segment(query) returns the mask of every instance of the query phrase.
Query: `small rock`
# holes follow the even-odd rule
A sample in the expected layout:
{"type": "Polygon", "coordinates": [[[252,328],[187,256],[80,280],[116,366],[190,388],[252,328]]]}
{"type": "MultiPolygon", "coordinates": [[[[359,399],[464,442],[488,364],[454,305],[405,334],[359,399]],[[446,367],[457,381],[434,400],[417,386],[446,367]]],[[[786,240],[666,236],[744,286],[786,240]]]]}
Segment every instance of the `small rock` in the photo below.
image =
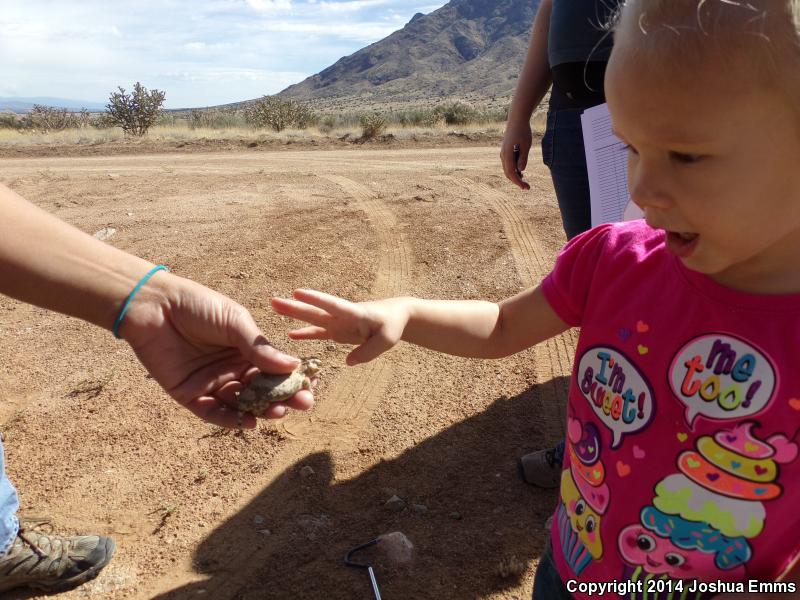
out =
{"type": "Polygon", "coordinates": [[[462,518],[462,516],[460,512],[454,511],[449,514],[450,517],[455,520],[461,520],[462,518]]]}
{"type": "Polygon", "coordinates": [[[304,514],[297,517],[297,523],[300,529],[304,531],[309,539],[314,539],[317,533],[323,530],[330,528],[330,520],[328,516],[324,514],[317,516],[308,514],[304,514]]]}
{"type": "Polygon", "coordinates": [[[271,531],[268,529],[260,529],[256,532],[265,536],[269,536],[271,535],[271,531]]]}
{"type": "Polygon", "coordinates": [[[112,180],[115,180],[119,178],[119,176],[118,174],[108,173],[108,178],[112,180]]]}
{"type": "Polygon", "coordinates": [[[401,532],[397,531],[379,536],[378,548],[385,555],[389,562],[395,565],[407,564],[413,557],[413,552],[414,546],[407,536],[401,532]]]}
{"type": "Polygon", "coordinates": [[[414,504],[413,507],[414,513],[419,516],[423,516],[423,515],[427,514],[428,510],[427,506],[423,504],[414,504]]]}
{"type": "Polygon", "coordinates": [[[329,351],[333,351],[336,349],[336,345],[334,344],[327,344],[325,347],[325,349],[329,351]]]}
{"type": "Polygon", "coordinates": [[[99,240],[105,240],[111,238],[115,234],[117,230],[110,227],[106,227],[99,230],[92,235],[99,240]]]}
{"type": "Polygon", "coordinates": [[[129,217],[135,216],[134,215],[134,213],[130,212],[128,212],[125,214],[129,217]]]}
{"type": "Polygon", "coordinates": [[[315,472],[312,467],[305,465],[307,466],[305,466],[301,468],[299,473],[302,479],[307,479],[314,476],[315,472]]]}
{"type": "Polygon", "coordinates": [[[393,512],[401,512],[405,507],[405,501],[397,495],[394,495],[383,505],[387,508],[393,512]]]}
{"type": "Polygon", "coordinates": [[[254,525],[261,525],[265,523],[265,519],[264,517],[260,515],[256,515],[253,520],[254,525]]]}

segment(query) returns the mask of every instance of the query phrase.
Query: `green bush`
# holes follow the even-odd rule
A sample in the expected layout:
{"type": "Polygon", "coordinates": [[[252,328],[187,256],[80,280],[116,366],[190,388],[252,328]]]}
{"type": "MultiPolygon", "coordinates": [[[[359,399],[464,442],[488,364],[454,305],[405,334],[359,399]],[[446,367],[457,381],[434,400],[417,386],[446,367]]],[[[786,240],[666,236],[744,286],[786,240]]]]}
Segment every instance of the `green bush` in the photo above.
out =
{"type": "Polygon", "coordinates": [[[91,120],[91,126],[97,129],[110,129],[116,126],[116,123],[108,112],[104,112],[94,116],[91,120]]]}
{"type": "Polygon", "coordinates": [[[360,116],[360,124],[362,132],[362,139],[367,140],[372,139],[382,134],[387,129],[387,120],[382,114],[375,113],[365,114],[360,116]]]}
{"type": "Polygon", "coordinates": [[[126,94],[124,87],[118,87],[119,92],[111,92],[107,106],[107,111],[112,122],[117,126],[121,127],[127,135],[143,136],[151,126],[155,124],[161,113],[161,107],[165,99],[165,92],[158,90],[149,91],[137,81],[131,94],[126,94]]]}
{"type": "Polygon", "coordinates": [[[9,129],[20,130],[25,128],[30,125],[13,112],[0,112],[0,129],[9,129]]]}
{"type": "Polygon", "coordinates": [[[320,131],[325,134],[329,133],[335,128],[337,124],[337,120],[335,116],[331,115],[326,115],[319,120],[318,127],[320,131]]]}
{"type": "Polygon", "coordinates": [[[277,132],[282,131],[288,127],[293,127],[299,129],[305,129],[316,122],[316,117],[308,107],[293,100],[283,100],[274,96],[265,96],[246,107],[244,113],[245,118],[254,128],[270,128],[277,132]]]}
{"type": "Polygon", "coordinates": [[[438,125],[444,120],[442,116],[433,110],[417,109],[402,112],[397,116],[397,123],[403,127],[426,127],[430,128],[438,125]]]}
{"type": "Polygon", "coordinates": [[[466,125],[472,123],[477,122],[482,120],[480,112],[468,105],[460,102],[453,103],[437,107],[433,110],[437,114],[449,125],[466,125]]]}

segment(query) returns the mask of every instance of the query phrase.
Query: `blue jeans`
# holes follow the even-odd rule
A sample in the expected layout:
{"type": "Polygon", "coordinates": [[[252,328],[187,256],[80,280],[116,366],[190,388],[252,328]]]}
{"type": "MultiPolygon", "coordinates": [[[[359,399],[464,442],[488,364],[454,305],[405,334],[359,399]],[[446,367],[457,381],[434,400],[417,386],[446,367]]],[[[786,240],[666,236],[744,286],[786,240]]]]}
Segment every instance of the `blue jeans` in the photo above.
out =
{"type": "Polygon", "coordinates": [[[541,557],[535,576],[532,596],[533,600],[574,600],[572,595],[568,592],[564,583],[557,572],[553,558],[552,542],[548,539],[545,550],[541,557]]]}
{"type": "Polygon", "coordinates": [[[4,556],[11,547],[15,539],[19,526],[18,520],[16,514],[19,508],[19,504],[16,490],[7,477],[5,471],[5,459],[2,441],[0,439],[0,556],[4,556]]]}
{"type": "Polygon", "coordinates": [[[566,236],[570,239],[591,227],[590,193],[580,115],[589,106],[576,108],[574,103],[562,100],[560,95],[552,93],[547,116],[546,130],[541,143],[544,163],[550,170],[566,236]]]}

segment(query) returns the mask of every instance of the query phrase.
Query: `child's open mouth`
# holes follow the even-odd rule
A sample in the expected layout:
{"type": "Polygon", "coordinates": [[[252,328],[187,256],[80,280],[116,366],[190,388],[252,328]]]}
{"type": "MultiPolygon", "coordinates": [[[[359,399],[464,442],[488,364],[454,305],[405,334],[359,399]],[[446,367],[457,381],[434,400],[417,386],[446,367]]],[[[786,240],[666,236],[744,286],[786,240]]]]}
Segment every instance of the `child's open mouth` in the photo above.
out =
{"type": "Polygon", "coordinates": [[[681,258],[686,258],[692,253],[696,246],[699,238],[699,234],[686,232],[677,232],[667,231],[667,246],[670,252],[681,258]]]}

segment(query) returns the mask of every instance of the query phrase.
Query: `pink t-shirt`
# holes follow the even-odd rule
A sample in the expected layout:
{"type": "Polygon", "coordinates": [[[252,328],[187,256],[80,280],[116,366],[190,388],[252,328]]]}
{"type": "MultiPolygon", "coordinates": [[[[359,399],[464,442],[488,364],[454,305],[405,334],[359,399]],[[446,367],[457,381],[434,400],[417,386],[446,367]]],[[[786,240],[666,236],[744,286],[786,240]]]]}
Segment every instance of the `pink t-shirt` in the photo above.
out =
{"type": "MultiPolygon", "coordinates": [[[[800,295],[768,296],[733,291],[687,268],[665,248],[665,234],[638,221],[597,227],[572,240],[560,254],[553,272],[542,283],[543,292],[556,313],[569,325],[581,327],[569,396],[567,444],[561,482],[561,497],[551,533],[556,566],[564,582],[630,582],[625,598],[655,600],[708,597],[715,594],[676,593],[677,581],[688,591],[692,579],[705,582],[774,581],[800,556],[800,464],[796,435],[800,426],[800,295]],[[641,580],[642,592],[630,591],[641,580]]],[[[590,597],[575,591],[575,598],[590,597]]]]}

